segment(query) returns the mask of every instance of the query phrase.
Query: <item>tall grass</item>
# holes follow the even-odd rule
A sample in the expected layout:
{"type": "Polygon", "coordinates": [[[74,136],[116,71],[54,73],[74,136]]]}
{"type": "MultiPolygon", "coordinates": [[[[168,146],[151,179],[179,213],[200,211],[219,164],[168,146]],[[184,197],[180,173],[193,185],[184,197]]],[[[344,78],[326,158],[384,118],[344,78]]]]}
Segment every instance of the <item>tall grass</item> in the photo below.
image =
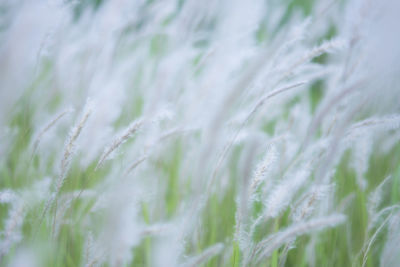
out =
{"type": "Polygon", "coordinates": [[[206,0],[128,1],[124,0],[36,1],[20,0],[0,2],[0,266],[360,266],[398,266],[400,259],[400,77],[400,36],[396,14],[400,7],[397,0],[318,0],[206,0]]]}

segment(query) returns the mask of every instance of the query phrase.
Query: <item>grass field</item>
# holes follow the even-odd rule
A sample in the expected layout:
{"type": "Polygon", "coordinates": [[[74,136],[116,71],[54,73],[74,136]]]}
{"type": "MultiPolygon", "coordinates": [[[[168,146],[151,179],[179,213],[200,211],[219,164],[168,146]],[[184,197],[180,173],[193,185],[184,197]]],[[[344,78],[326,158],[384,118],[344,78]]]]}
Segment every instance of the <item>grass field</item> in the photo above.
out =
{"type": "Polygon", "coordinates": [[[396,10],[400,7],[397,1],[265,0],[209,0],[127,1],[121,0],[49,1],[42,3],[21,0],[0,2],[0,266],[305,266],[399,266],[400,256],[400,44],[396,10]]]}

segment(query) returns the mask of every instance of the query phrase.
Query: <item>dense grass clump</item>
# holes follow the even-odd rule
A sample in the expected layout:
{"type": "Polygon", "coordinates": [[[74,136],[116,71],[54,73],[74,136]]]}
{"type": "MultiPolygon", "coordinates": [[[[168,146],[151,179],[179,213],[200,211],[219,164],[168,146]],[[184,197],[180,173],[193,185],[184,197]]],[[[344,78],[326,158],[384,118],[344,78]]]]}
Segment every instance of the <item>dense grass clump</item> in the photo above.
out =
{"type": "Polygon", "coordinates": [[[336,0],[201,0],[101,0],[36,2],[22,0],[0,2],[0,266],[361,266],[400,266],[400,43],[397,12],[400,6],[397,0],[336,0]]]}

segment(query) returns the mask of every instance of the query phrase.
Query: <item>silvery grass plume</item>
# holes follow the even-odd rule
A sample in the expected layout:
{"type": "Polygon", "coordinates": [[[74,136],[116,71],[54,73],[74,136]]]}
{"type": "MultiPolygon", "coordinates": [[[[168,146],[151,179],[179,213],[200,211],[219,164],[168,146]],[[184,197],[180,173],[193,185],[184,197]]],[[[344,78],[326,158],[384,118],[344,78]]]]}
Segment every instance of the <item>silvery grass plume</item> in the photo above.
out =
{"type": "Polygon", "coordinates": [[[186,267],[194,266],[198,266],[206,262],[211,258],[217,255],[222,251],[224,247],[223,244],[216,244],[211,247],[204,250],[201,254],[197,256],[193,256],[192,258],[187,259],[185,263],[182,264],[182,266],[188,266],[186,267]]]}
{"type": "Polygon", "coordinates": [[[81,117],[76,124],[70,131],[69,135],[66,141],[63,152],[62,157],[59,176],[57,177],[55,191],[57,195],[66,179],[67,173],[71,163],[72,157],[75,151],[76,142],[90,115],[92,111],[93,107],[92,103],[88,100],[84,107],[81,117]]]}
{"type": "Polygon", "coordinates": [[[400,88],[400,43],[397,11],[400,7],[397,0],[352,0],[344,1],[318,0],[165,0],[139,1],[117,0],[48,1],[39,3],[26,0],[0,2],[0,266],[332,266],[395,266],[398,261],[400,189],[400,88]],[[86,102],[75,122],[69,122],[70,107],[79,107],[86,102]]]}
{"type": "Polygon", "coordinates": [[[272,144],[268,149],[264,157],[258,164],[255,170],[250,186],[250,194],[253,199],[256,192],[256,191],[260,184],[264,182],[268,179],[268,175],[276,162],[277,162],[278,154],[275,147],[272,144]]]}
{"type": "MultiPolygon", "coordinates": [[[[293,205],[291,215],[293,223],[297,223],[303,221],[312,216],[314,212],[318,207],[322,206],[321,203],[324,198],[327,198],[327,195],[333,191],[333,185],[320,185],[318,186],[313,186],[307,191],[305,193],[299,201],[293,205]]],[[[297,238],[292,238],[292,240],[288,241],[284,247],[282,252],[279,257],[279,266],[284,266],[286,262],[287,256],[290,250],[296,248],[295,242],[297,238]]]]}
{"type": "Polygon", "coordinates": [[[120,136],[116,137],[113,141],[104,151],[100,157],[96,166],[96,170],[101,167],[113,151],[114,151],[121,145],[125,142],[127,141],[127,139],[134,135],[139,129],[143,123],[141,119],[137,120],[139,121],[135,121],[130,124],[124,131],[120,136]]]}
{"type": "MultiPolygon", "coordinates": [[[[75,151],[76,142],[90,115],[92,111],[93,107],[91,102],[88,98],[84,107],[80,118],[70,131],[67,139],[65,142],[60,165],[59,173],[54,182],[53,183],[54,186],[53,191],[49,197],[44,207],[43,213],[41,218],[39,218],[41,224],[45,216],[50,208],[55,204],[55,210],[57,210],[57,202],[59,195],[61,189],[67,177],[67,174],[71,164],[72,157],[75,151]]],[[[54,217],[53,232],[54,232],[55,223],[57,215],[55,211],[54,217]]]]}
{"type": "Polygon", "coordinates": [[[4,256],[8,253],[13,244],[21,241],[22,239],[21,229],[24,219],[25,214],[24,205],[21,201],[15,201],[10,210],[7,221],[5,222],[5,226],[2,235],[3,235],[1,243],[0,252],[0,259],[2,260],[4,256]]]}
{"type": "Polygon", "coordinates": [[[4,227],[1,233],[0,246],[0,261],[2,262],[5,256],[10,252],[14,245],[20,243],[25,240],[26,242],[26,238],[23,234],[23,228],[29,209],[34,206],[43,201],[49,190],[50,180],[46,178],[35,183],[27,190],[22,190],[15,192],[9,190],[1,192],[0,197],[1,195],[2,204],[8,204],[10,208],[4,223],[4,227]]]}
{"type": "Polygon", "coordinates": [[[399,257],[399,245],[400,237],[398,232],[399,226],[399,211],[389,218],[389,227],[386,244],[385,245],[380,262],[381,266],[394,266],[398,263],[399,257]]]}
{"type": "Polygon", "coordinates": [[[38,148],[41,141],[43,137],[51,128],[55,126],[58,121],[63,117],[74,110],[70,109],[68,109],[63,111],[62,112],[55,116],[55,118],[51,119],[50,122],[45,125],[40,131],[37,135],[34,142],[33,143],[32,153],[33,155],[36,154],[38,148]]]}
{"type": "Polygon", "coordinates": [[[331,216],[321,218],[317,218],[301,223],[295,224],[287,229],[277,233],[258,243],[255,249],[255,254],[257,258],[256,262],[258,262],[264,258],[270,256],[274,250],[278,248],[288,241],[292,238],[299,236],[311,231],[319,231],[327,227],[333,227],[344,222],[346,217],[342,215],[336,215],[329,215],[331,216]]]}

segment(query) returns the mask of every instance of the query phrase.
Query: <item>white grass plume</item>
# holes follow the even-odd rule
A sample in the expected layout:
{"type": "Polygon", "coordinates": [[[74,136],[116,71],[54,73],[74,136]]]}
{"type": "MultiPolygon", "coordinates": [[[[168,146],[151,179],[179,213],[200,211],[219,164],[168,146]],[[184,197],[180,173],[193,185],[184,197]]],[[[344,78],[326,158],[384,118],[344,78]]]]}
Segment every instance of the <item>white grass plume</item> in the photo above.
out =
{"type": "Polygon", "coordinates": [[[266,178],[272,167],[276,162],[278,157],[278,154],[276,149],[275,146],[271,145],[268,149],[268,150],[261,162],[257,165],[253,178],[250,185],[251,194],[255,194],[254,193],[257,188],[266,178]]]}
{"type": "Polygon", "coordinates": [[[112,152],[116,150],[117,149],[132,136],[140,129],[143,124],[143,119],[138,119],[130,124],[119,136],[114,139],[110,145],[105,148],[96,166],[95,170],[98,170],[110,156],[112,152]]]}
{"type": "Polygon", "coordinates": [[[34,155],[37,151],[39,145],[44,134],[48,131],[53,127],[55,126],[58,121],[66,115],[72,112],[74,110],[70,108],[63,111],[57,115],[46,124],[37,135],[34,142],[33,143],[33,147],[32,152],[34,155]]]}
{"type": "Polygon", "coordinates": [[[292,213],[292,218],[294,222],[298,222],[304,220],[304,219],[309,217],[315,209],[315,208],[319,203],[319,201],[326,197],[329,193],[333,191],[334,185],[330,184],[331,185],[322,185],[312,186],[311,189],[306,192],[304,197],[298,206],[294,208],[294,209],[292,213]]]}
{"type": "MultiPolygon", "coordinates": [[[[304,197],[301,200],[299,204],[292,208],[293,209],[291,213],[292,221],[296,223],[303,221],[311,216],[317,205],[319,204],[320,200],[324,198],[328,193],[332,191],[333,185],[320,185],[318,186],[313,186],[310,190],[306,192],[304,197]]],[[[287,255],[290,249],[294,248],[295,238],[291,239],[293,240],[288,241],[283,250],[279,258],[279,266],[284,266],[286,261],[287,255]]]]}
{"type": "Polygon", "coordinates": [[[71,130],[69,134],[68,138],[64,146],[63,155],[60,168],[60,173],[57,180],[55,192],[58,193],[62,186],[65,180],[71,161],[72,156],[75,152],[75,145],[78,138],[88,119],[91,114],[93,109],[93,104],[89,98],[86,103],[83,111],[81,117],[77,123],[71,130]]]}
{"type": "MultiPolygon", "coordinates": [[[[63,184],[64,184],[71,161],[72,156],[75,152],[75,144],[80,134],[93,110],[93,104],[89,98],[86,103],[81,116],[77,123],[72,128],[66,141],[64,147],[60,167],[60,171],[58,176],[55,182],[55,187],[53,193],[49,197],[44,207],[43,212],[40,218],[39,226],[40,226],[47,212],[51,207],[57,199],[59,193],[63,184]]],[[[53,217],[56,218],[56,213],[53,217]]],[[[57,201],[56,204],[57,207],[57,201]]]]}
{"type": "Polygon", "coordinates": [[[310,170],[306,168],[306,169],[298,171],[297,173],[292,173],[293,177],[289,177],[276,186],[269,196],[265,201],[266,208],[265,213],[265,218],[273,218],[279,215],[289,204],[294,195],[304,183],[310,174],[310,170]]]}
{"type": "Polygon", "coordinates": [[[299,223],[291,226],[265,239],[258,243],[255,249],[256,262],[260,262],[261,260],[266,258],[270,256],[274,250],[278,249],[281,246],[292,239],[301,235],[311,232],[316,232],[328,228],[333,227],[344,222],[346,220],[346,216],[339,214],[335,214],[324,217],[312,219],[308,221],[299,223]]]}
{"type": "Polygon", "coordinates": [[[0,191],[0,204],[4,204],[11,203],[15,200],[17,196],[15,192],[14,191],[9,189],[5,189],[5,190],[0,191]]]}
{"type": "Polygon", "coordinates": [[[161,135],[155,142],[148,145],[144,147],[144,151],[142,155],[137,159],[126,169],[125,174],[126,175],[133,171],[135,169],[149,158],[151,154],[153,148],[170,138],[175,137],[180,134],[182,135],[185,134],[189,133],[194,132],[195,129],[183,129],[177,128],[169,131],[161,135]]]}
{"type": "Polygon", "coordinates": [[[370,238],[366,240],[367,242],[364,243],[363,250],[362,248],[363,254],[362,267],[363,267],[366,265],[368,257],[368,254],[379,233],[380,233],[392,217],[392,214],[390,214],[381,224],[370,238]]]}
{"type": "Polygon", "coordinates": [[[367,210],[370,218],[369,221],[369,226],[368,228],[372,227],[372,226],[377,219],[377,217],[376,217],[379,213],[378,209],[381,204],[384,192],[384,187],[392,178],[392,176],[387,176],[369,195],[367,205],[367,210]]]}
{"type": "Polygon", "coordinates": [[[217,244],[212,246],[206,249],[199,255],[193,257],[186,260],[187,261],[180,266],[184,267],[194,267],[199,266],[207,262],[208,260],[222,252],[223,248],[224,248],[223,244],[219,243],[217,244]]]}
{"type": "Polygon", "coordinates": [[[400,231],[399,233],[400,225],[400,212],[397,212],[391,217],[389,221],[387,238],[385,246],[384,246],[380,260],[380,266],[385,266],[394,267],[398,265],[400,257],[400,231]]]}
{"type": "Polygon", "coordinates": [[[278,81],[280,81],[291,75],[292,72],[297,68],[303,64],[325,53],[330,53],[336,51],[341,50],[347,46],[346,41],[338,38],[323,42],[321,45],[317,46],[310,50],[301,57],[287,68],[283,74],[281,79],[278,81]]]}
{"type": "Polygon", "coordinates": [[[2,232],[2,238],[0,241],[0,263],[3,258],[9,251],[14,244],[20,242],[23,238],[21,230],[22,225],[24,221],[24,218],[26,214],[26,210],[24,204],[22,200],[16,200],[13,204],[8,214],[8,218],[5,222],[4,230],[2,232]]]}
{"type": "Polygon", "coordinates": [[[358,122],[352,125],[348,131],[346,135],[350,135],[356,133],[361,133],[369,128],[374,128],[378,130],[382,130],[386,131],[400,128],[400,115],[396,114],[390,114],[392,115],[388,115],[380,117],[376,117],[368,118],[360,122],[358,122]]]}
{"type": "Polygon", "coordinates": [[[209,189],[213,183],[224,160],[232,146],[235,142],[240,133],[247,124],[258,110],[266,103],[266,101],[274,97],[291,89],[293,89],[303,85],[307,82],[303,81],[299,82],[293,84],[287,85],[267,93],[258,101],[247,115],[241,124],[232,137],[226,145],[216,164],[212,177],[209,182],[208,187],[209,189]]]}

